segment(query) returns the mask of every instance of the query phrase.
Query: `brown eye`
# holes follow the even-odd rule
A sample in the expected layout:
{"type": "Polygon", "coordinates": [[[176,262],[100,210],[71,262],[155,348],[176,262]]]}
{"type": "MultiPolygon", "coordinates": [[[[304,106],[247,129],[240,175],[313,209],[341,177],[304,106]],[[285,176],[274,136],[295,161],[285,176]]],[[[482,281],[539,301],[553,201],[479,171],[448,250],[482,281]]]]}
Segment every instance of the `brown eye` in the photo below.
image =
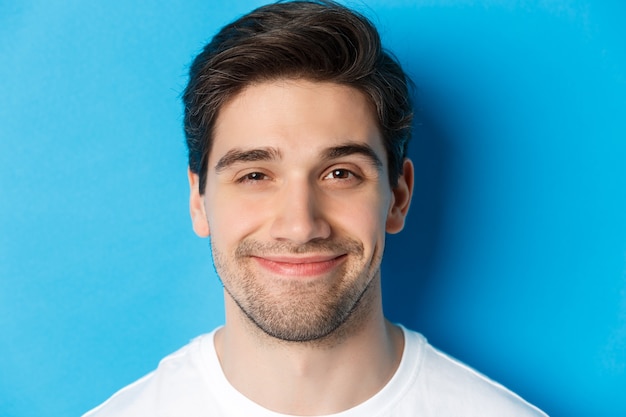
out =
{"type": "Polygon", "coordinates": [[[247,180],[255,181],[256,180],[261,180],[265,178],[265,175],[261,173],[256,172],[252,172],[254,173],[247,174],[245,178],[247,180]]]}
{"type": "Polygon", "coordinates": [[[269,177],[266,175],[260,172],[251,172],[241,177],[236,181],[240,183],[253,182],[257,182],[265,180],[269,177]]]}
{"type": "Polygon", "coordinates": [[[337,178],[341,178],[343,179],[348,178],[351,174],[349,171],[340,169],[338,170],[334,170],[333,173],[334,177],[337,178]]]}
{"type": "Polygon", "coordinates": [[[334,169],[329,173],[327,177],[329,177],[333,179],[346,179],[350,178],[352,174],[349,170],[343,169],[334,169]]]}

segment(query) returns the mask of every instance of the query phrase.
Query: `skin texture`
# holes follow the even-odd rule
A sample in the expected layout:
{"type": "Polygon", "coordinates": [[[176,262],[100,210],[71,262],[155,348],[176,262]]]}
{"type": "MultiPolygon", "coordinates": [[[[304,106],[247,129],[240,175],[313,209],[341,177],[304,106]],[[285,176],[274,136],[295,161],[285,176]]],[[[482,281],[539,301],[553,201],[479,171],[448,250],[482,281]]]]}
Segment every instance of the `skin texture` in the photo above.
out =
{"type": "Polygon", "coordinates": [[[364,95],[351,87],[330,83],[285,79],[250,85],[221,108],[214,131],[214,141],[208,161],[207,185],[204,195],[198,191],[198,176],[189,172],[191,191],[190,203],[193,228],[200,237],[211,236],[214,264],[225,288],[226,325],[216,334],[216,349],[227,378],[240,392],[263,406],[283,413],[307,415],[334,413],[352,407],[373,395],[388,381],[399,363],[403,343],[401,332],[383,318],[380,290],[380,266],[386,233],[397,233],[402,229],[412,193],[413,167],[406,159],[397,188],[389,185],[385,152],[373,109],[364,95]]]}

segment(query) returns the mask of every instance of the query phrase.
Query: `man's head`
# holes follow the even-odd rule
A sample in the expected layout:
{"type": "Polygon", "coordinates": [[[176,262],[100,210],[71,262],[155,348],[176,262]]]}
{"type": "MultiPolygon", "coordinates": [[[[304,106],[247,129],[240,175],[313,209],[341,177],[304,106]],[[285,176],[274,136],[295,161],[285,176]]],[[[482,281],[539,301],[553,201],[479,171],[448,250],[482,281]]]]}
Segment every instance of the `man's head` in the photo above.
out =
{"type": "Polygon", "coordinates": [[[204,193],[208,156],[212,147],[214,125],[220,110],[226,102],[251,84],[279,79],[304,79],[336,83],[353,87],[365,94],[375,110],[386,150],[390,184],[394,186],[400,175],[409,140],[413,113],[405,74],[395,60],[383,49],[376,29],[366,18],[336,3],[327,1],[297,1],[271,4],[257,9],[223,28],[195,59],[191,67],[189,83],[184,93],[185,115],[184,123],[189,153],[189,165],[191,172],[199,175],[200,194],[204,193]]]}
{"type": "Polygon", "coordinates": [[[190,151],[190,208],[194,230],[201,237],[210,236],[215,268],[224,286],[227,323],[232,316],[247,317],[254,328],[273,338],[293,342],[331,340],[359,327],[357,323],[380,322],[380,267],[386,234],[401,231],[411,198],[413,167],[405,156],[411,118],[406,80],[399,66],[381,50],[377,32],[366,20],[333,3],[292,2],[275,4],[259,9],[223,29],[193,64],[186,94],[186,129],[190,151]]]}

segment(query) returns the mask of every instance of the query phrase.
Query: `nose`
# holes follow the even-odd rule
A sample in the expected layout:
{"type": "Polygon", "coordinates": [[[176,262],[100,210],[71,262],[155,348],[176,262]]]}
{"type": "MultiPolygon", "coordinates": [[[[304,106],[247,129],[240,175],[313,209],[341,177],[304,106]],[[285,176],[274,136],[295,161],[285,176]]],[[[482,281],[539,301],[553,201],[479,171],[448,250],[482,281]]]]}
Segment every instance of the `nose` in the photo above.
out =
{"type": "Polygon", "coordinates": [[[320,192],[306,180],[286,184],[280,191],[275,206],[275,214],[271,225],[270,234],[273,239],[301,244],[317,239],[325,239],[329,237],[331,232],[330,224],[326,220],[324,216],[323,203],[320,192]]]}

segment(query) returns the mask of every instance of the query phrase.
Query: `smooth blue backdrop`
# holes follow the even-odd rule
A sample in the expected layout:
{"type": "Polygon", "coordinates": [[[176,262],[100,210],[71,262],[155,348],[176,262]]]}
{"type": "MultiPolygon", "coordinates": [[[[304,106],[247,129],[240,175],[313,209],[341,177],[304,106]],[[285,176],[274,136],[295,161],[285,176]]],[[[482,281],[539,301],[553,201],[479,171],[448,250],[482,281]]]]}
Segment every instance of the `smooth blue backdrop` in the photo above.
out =
{"type": "MultiPolygon", "coordinates": [[[[626,416],[626,55],[625,2],[567,1],[375,0],[349,3],[368,15],[379,26],[386,45],[393,50],[420,87],[419,102],[424,113],[410,152],[417,165],[416,192],[406,232],[389,239],[383,274],[387,315],[424,333],[434,344],[498,380],[554,416],[626,416]]],[[[179,99],[191,58],[220,26],[258,5],[260,1],[64,1],[25,0],[0,4],[0,417],[77,416],[155,367],[160,358],[223,321],[221,288],[209,260],[208,243],[193,236],[188,218],[185,152],[179,99]]]]}

